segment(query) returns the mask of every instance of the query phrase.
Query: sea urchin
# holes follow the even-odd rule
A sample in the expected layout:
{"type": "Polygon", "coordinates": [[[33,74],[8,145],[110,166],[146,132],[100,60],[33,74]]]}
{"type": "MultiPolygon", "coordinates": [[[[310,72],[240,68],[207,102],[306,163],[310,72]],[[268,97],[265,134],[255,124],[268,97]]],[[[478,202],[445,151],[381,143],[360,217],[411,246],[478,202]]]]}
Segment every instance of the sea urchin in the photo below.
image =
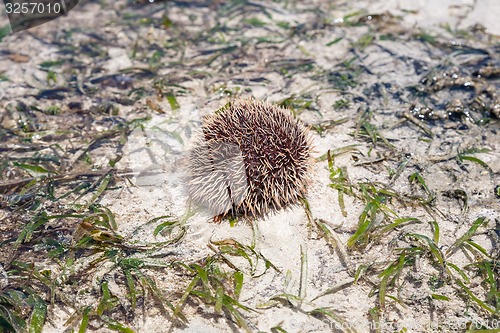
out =
{"type": "Polygon", "coordinates": [[[216,216],[257,216],[297,203],[306,193],[306,187],[309,181],[311,149],[309,131],[303,124],[295,120],[288,110],[277,106],[251,99],[237,99],[216,112],[204,118],[200,135],[190,153],[188,188],[190,197],[194,203],[206,208],[216,216]]]}

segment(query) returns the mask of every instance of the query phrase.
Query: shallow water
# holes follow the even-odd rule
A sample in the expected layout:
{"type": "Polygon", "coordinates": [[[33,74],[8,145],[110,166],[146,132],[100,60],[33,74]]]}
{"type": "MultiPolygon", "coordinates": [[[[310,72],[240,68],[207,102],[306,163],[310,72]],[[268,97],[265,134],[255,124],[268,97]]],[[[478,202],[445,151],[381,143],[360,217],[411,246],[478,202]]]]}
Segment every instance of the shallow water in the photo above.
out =
{"type": "MultiPolygon", "coordinates": [[[[169,233],[154,233],[156,225],[143,223],[163,215],[182,219],[188,204],[183,181],[187,151],[204,115],[213,112],[233,98],[251,96],[287,107],[313,131],[316,162],[313,182],[307,198],[311,215],[300,205],[272,214],[249,225],[212,224],[210,215],[201,211],[185,220],[185,234],[179,242],[154,251],[155,258],[201,264],[218,249],[236,244],[253,245],[259,263],[250,268],[245,258],[228,256],[245,275],[240,302],[253,308],[265,305],[257,313],[243,312],[250,330],[324,331],[340,323],[335,319],[317,319],[309,311],[327,307],[361,332],[373,325],[373,310],[380,303],[377,293],[369,294],[381,273],[396,256],[397,248],[421,246],[418,240],[405,236],[415,232],[436,238],[434,220],[439,225],[439,249],[444,252],[481,216],[489,221],[473,239],[492,256],[496,254],[494,230],[498,230],[499,199],[494,192],[500,181],[500,140],[498,88],[498,23],[494,15],[495,1],[430,2],[424,1],[357,2],[353,8],[351,2],[277,1],[269,3],[232,1],[162,2],[149,5],[120,2],[83,2],[67,16],[34,29],[5,37],[0,44],[1,187],[3,195],[17,195],[31,178],[53,171],[61,177],[55,191],[58,196],[79,186],[93,190],[76,192],[53,203],[45,183],[23,190],[34,195],[24,197],[30,205],[10,199],[2,200],[2,262],[13,259],[36,262],[58,274],[62,272],[39,243],[48,238],[71,244],[81,230],[79,219],[53,219],[17,252],[9,246],[29,219],[44,210],[52,214],[91,213],[88,204],[100,183],[109,167],[118,169],[97,203],[113,211],[119,236],[141,245],[170,239],[169,233]],[[373,217],[373,232],[348,249],[367,204],[359,197],[344,195],[344,208],[332,183],[326,155],[329,149],[334,156],[334,167],[342,169],[351,185],[371,193],[371,185],[398,217],[419,219],[421,223],[410,223],[378,238],[378,226],[386,227],[397,217],[379,212],[373,217]],[[310,225],[310,216],[330,230],[338,245],[310,225]],[[294,294],[291,303],[302,311],[269,300],[279,294],[294,294]],[[367,279],[352,285],[353,271],[368,266],[367,279]],[[265,268],[265,257],[278,269],[265,268]],[[33,197],[43,204],[31,207],[33,197]],[[326,291],[343,284],[334,294],[326,291]]],[[[419,333],[427,330],[417,323],[452,325],[491,318],[475,306],[464,312],[465,303],[452,282],[436,288],[440,276],[435,264],[424,254],[405,271],[401,284],[389,292],[402,303],[387,299],[381,323],[397,323],[419,333]],[[434,294],[445,294],[449,301],[432,303],[432,312],[427,304],[434,294]]],[[[57,299],[44,331],[60,333],[73,309],[96,303],[100,296],[99,282],[111,267],[104,265],[92,271],[80,271],[75,286],[88,292],[78,295],[66,285],[59,286],[59,293],[68,293],[72,301],[57,299]]],[[[122,304],[109,314],[140,332],[168,330],[156,304],[144,300],[144,312],[131,310],[122,276],[115,272],[109,286],[122,304]]],[[[234,319],[218,314],[195,298],[183,309],[191,324],[173,331],[238,331],[234,319]]],[[[172,301],[191,281],[188,273],[170,269],[146,271],[172,301]]],[[[458,251],[446,258],[462,268],[471,263],[471,256],[458,251]]],[[[95,332],[107,329],[94,317],[95,332]]],[[[477,282],[474,291],[484,299],[485,292],[477,282]]]]}

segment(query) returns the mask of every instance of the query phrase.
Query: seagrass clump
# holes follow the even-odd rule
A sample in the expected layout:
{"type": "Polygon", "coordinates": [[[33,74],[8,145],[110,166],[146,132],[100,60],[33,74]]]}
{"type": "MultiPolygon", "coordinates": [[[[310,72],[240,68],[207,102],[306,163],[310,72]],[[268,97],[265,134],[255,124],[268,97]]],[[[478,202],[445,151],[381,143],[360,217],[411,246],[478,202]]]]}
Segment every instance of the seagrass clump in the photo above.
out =
{"type": "Polygon", "coordinates": [[[309,182],[311,145],[309,131],[301,122],[296,120],[288,110],[278,106],[252,99],[237,99],[216,112],[205,117],[202,124],[200,134],[190,152],[188,186],[190,198],[198,205],[206,208],[215,216],[244,216],[249,217],[262,215],[299,202],[306,195],[306,188],[309,182]]]}

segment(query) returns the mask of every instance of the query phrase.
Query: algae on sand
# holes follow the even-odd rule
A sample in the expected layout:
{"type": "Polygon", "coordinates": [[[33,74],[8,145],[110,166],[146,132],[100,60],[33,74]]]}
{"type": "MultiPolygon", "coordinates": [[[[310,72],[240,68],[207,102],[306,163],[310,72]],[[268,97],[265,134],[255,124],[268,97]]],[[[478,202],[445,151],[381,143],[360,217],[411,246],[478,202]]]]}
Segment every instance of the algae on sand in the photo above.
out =
{"type": "MultiPolygon", "coordinates": [[[[126,2],[84,2],[64,17],[28,31],[4,37],[1,43],[0,76],[0,217],[0,327],[4,330],[58,332],[67,329],[81,332],[106,331],[179,331],[322,331],[335,327],[361,332],[391,324],[413,332],[425,332],[428,327],[491,330],[498,317],[498,251],[500,147],[498,85],[498,38],[470,18],[487,0],[470,7],[452,7],[449,26],[413,26],[412,22],[429,9],[366,7],[361,11],[344,3],[315,1],[258,3],[246,1],[226,1],[210,4],[169,1],[150,4],[126,2]],[[183,154],[203,115],[215,111],[237,96],[251,96],[289,107],[295,115],[315,129],[316,168],[305,206],[277,212],[251,225],[207,222],[212,219],[188,206],[182,183],[183,154]]],[[[492,12],[482,15],[488,23],[492,12]]]]}

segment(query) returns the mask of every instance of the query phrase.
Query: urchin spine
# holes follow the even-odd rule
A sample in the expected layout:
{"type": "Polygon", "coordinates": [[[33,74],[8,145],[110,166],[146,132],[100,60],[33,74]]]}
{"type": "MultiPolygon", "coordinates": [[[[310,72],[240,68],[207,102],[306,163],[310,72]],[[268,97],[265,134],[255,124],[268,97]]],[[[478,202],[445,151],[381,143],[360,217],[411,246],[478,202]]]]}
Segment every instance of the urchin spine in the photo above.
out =
{"type": "Polygon", "coordinates": [[[280,107],[251,99],[244,100],[239,99],[219,111],[204,118],[200,135],[190,153],[190,160],[188,186],[190,196],[195,203],[207,208],[215,215],[234,215],[255,216],[265,214],[272,210],[277,210],[295,203],[306,194],[306,188],[309,181],[311,144],[308,129],[293,118],[289,111],[280,107]]]}

